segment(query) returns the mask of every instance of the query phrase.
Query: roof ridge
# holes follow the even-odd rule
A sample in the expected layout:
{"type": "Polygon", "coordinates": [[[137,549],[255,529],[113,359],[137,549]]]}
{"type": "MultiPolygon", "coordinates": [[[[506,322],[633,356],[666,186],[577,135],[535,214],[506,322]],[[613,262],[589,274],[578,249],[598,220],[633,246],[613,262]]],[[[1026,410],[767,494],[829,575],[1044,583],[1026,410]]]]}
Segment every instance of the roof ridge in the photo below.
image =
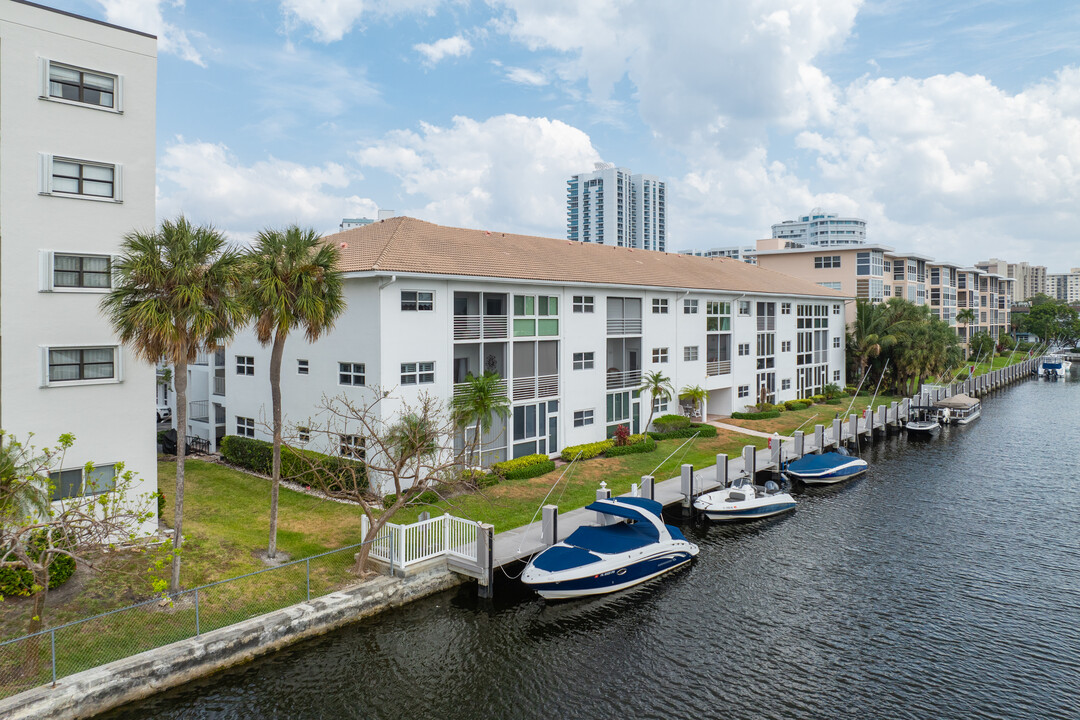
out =
{"type": "Polygon", "coordinates": [[[405,221],[413,219],[406,216],[400,216],[401,220],[400,220],[372,265],[373,270],[381,269],[379,266],[380,262],[387,253],[390,247],[397,235],[405,224],[405,221]]]}

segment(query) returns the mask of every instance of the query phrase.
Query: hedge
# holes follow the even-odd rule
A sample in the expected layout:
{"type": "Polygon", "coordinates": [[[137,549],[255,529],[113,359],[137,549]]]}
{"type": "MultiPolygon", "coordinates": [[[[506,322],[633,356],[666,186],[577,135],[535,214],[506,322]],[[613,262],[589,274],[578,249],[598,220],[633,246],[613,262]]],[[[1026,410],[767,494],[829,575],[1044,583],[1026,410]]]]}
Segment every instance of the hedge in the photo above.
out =
{"type": "MultiPolygon", "coordinates": [[[[34,583],[33,573],[24,566],[13,566],[9,565],[0,567],[0,596],[31,596],[34,583]]],[[[76,561],[68,555],[57,555],[49,567],[49,590],[54,590],[70,579],[76,568],[76,561]]]]}
{"type": "Polygon", "coordinates": [[[679,415],[667,414],[653,420],[653,426],[656,432],[663,433],[688,428],[691,424],[690,418],[679,415]]]}
{"type": "Polygon", "coordinates": [[[841,399],[839,398],[830,398],[825,400],[825,404],[833,405],[837,405],[841,404],[841,399]]]}
{"type": "MultiPolygon", "coordinates": [[[[355,470],[362,479],[362,487],[367,487],[364,463],[356,460],[323,454],[308,450],[304,450],[282,445],[281,477],[307,486],[319,486],[313,465],[318,466],[322,474],[345,479],[344,486],[352,486],[351,473],[355,470]]],[[[272,462],[273,446],[270,442],[236,436],[225,436],[219,446],[222,457],[227,461],[242,468],[265,475],[272,474],[272,462]]],[[[344,484],[331,482],[325,485],[341,488],[344,484]]]]}
{"type": "Polygon", "coordinates": [[[555,463],[545,455],[539,454],[534,454],[493,464],[491,470],[502,478],[508,480],[533,478],[555,470],[555,463]]]}
{"type": "Polygon", "coordinates": [[[771,411],[746,413],[732,412],[731,417],[735,419],[758,420],[776,418],[780,416],[780,411],[776,410],[769,410],[771,411]]]}
{"type": "Polygon", "coordinates": [[[810,407],[813,403],[809,401],[797,400],[789,400],[784,402],[784,406],[788,411],[801,410],[810,407]]]}
{"type": "MultiPolygon", "coordinates": [[[[420,493],[406,504],[409,505],[425,505],[434,504],[440,501],[440,496],[433,490],[427,490],[420,493]]],[[[383,501],[384,507],[389,508],[397,499],[397,494],[392,493],[384,496],[383,501]]]]}
{"type": "Polygon", "coordinates": [[[692,423],[690,427],[679,430],[664,433],[654,432],[647,433],[651,438],[655,440],[686,438],[692,437],[696,434],[700,437],[715,437],[718,429],[714,426],[706,424],[696,424],[692,423]]]}
{"type": "Polygon", "coordinates": [[[821,403],[827,398],[822,394],[816,394],[811,396],[811,400],[815,403],[821,403]]]}
{"type": "Polygon", "coordinates": [[[609,458],[632,454],[646,453],[655,451],[657,447],[657,441],[649,437],[634,443],[623,446],[612,446],[605,451],[604,455],[609,458]]]}
{"type": "Polygon", "coordinates": [[[584,460],[593,458],[598,456],[614,445],[614,439],[608,439],[602,441],[566,447],[561,454],[562,460],[570,462],[576,459],[584,460]]]}

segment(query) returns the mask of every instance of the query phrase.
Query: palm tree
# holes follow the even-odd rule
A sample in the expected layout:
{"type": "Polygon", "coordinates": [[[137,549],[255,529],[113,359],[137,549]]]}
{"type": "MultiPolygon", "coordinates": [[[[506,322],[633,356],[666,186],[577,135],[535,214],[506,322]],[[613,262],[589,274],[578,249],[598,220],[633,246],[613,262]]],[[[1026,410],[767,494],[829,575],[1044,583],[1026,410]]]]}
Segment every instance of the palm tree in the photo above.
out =
{"type": "Polygon", "coordinates": [[[974,309],[970,308],[966,308],[958,312],[955,317],[956,321],[963,323],[967,326],[966,339],[967,343],[970,343],[971,339],[971,325],[977,320],[977,315],[974,309]]]}
{"type": "Polygon", "coordinates": [[[643,431],[647,432],[651,424],[655,410],[656,403],[655,402],[656,398],[661,397],[668,399],[674,395],[674,391],[669,378],[659,371],[651,371],[644,377],[642,386],[638,389],[640,393],[648,393],[651,399],[649,417],[643,431]]]}
{"type": "Polygon", "coordinates": [[[391,460],[403,470],[405,465],[415,463],[414,484],[421,482],[420,475],[421,466],[425,458],[432,456],[439,450],[438,439],[438,430],[432,418],[418,413],[409,413],[402,416],[387,432],[387,446],[393,449],[393,456],[391,460]]]}
{"type": "MultiPolygon", "coordinates": [[[[474,441],[482,446],[482,435],[490,431],[493,416],[497,415],[505,420],[510,414],[510,405],[502,378],[495,372],[487,371],[479,376],[468,373],[463,389],[455,393],[451,406],[454,421],[457,426],[463,428],[469,425],[475,425],[474,441]]],[[[472,465],[472,447],[470,446],[469,464],[472,465]]]]}
{"type": "Polygon", "coordinates": [[[696,385],[683,387],[679,392],[679,400],[687,399],[691,400],[695,406],[701,403],[701,413],[703,422],[706,418],[706,410],[705,403],[708,398],[708,392],[699,386],[696,385]]]}
{"type": "Polygon", "coordinates": [[[102,299],[101,307],[122,342],[130,345],[137,356],[153,364],[163,358],[174,366],[174,388],[177,396],[176,427],[180,437],[177,446],[176,490],[171,591],[179,590],[180,552],[182,537],[186,441],[188,364],[195,360],[199,352],[213,350],[230,338],[247,316],[239,294],[243,259],[238,251],[227,248],[224,235],[210,226],[195,226],[181,215],[175,220],[165,220],[156,231],[134,231],[125,236],[119,258],[114,264],[114,288],[102,299]]]}
{"type": "Polygon", "coordinates": [[[273,438],[271,501],[268,558],[275,558],[278,520],[278,503],[281,466],[282,421],[280,377],[284,344],[291,330],[302,328],[308,341],[313,342],[330,330],[345,308],[342,273],[337,269],[338,249],[335,245],[322,242],[321,236],[313,230],[292,225],[283,230],[267,229],[259,232],[246,259],[244,300],[255,321],[255,336],[263,346],[272,344],[269,372],[271,389],[273,438]]]}
{"type": "Polygon", "coordinates": [[[28,448],[0,429],[0,523],[15,522],[30,517],[47,515],[49,508],[49,479],[35,473],[32,462],[28,462],[28,448]],[[31,482],[25,481],[29,474],[31,482]]]}

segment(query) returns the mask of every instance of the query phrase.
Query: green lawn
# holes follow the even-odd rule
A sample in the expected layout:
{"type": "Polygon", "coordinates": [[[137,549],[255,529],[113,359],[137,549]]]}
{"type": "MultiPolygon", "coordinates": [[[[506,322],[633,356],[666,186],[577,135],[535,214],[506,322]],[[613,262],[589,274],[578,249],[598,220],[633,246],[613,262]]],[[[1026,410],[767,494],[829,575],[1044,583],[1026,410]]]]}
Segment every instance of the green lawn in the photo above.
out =
{"type": "MultiPolygon", "coordinates": [[[[799,428],[808,435],[812,433],[815,425],[820,424],[830,427],[838,412],[841,418],[847,420],[848,413],[861,414],[864,408],[871,404],[871,396],[857,396],[852,404],[852,396],[843,395],[839,404],[817,404],[801,410],[784,411],[778,418],[759,420],[725,419],[721,422],[763,432],[773,433],[777,432],[783,435],[790,435],[799,428]]],[[[880,395],[873,402],[874,409],[882,405],[888,406],[892,401],[899,401],[900,397],[880,395]]]]}
{"type": "MultiPolygon", "coordinates": [[[[1001,355],[994,356],[990,362],[982,362],[974,364],[976,377],[989,372],[1022,362],[1028,358],[1027,353],[1019,351],[1015,353],[1007,352],[1001,355]],[[1013,356],[1010,362],[1010,355],[1013,356]]],[[[966,379],[966,374],[961,372],[960,379],[966,379]]],[[[972,363],[968,363],[967,367],[971,367],[972,363]]]]}

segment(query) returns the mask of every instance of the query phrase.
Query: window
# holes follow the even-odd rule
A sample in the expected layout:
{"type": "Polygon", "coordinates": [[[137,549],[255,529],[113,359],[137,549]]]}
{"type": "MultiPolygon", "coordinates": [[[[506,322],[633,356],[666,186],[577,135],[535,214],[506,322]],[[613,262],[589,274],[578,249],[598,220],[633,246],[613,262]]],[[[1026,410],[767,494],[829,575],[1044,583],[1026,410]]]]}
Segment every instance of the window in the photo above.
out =
{"type": "Polygon", "coordinates": [[[791,379],[781,379],[781,390],[789,390],[791,387],[791,379]]]}
{"type": "Polygon", "coordinates": [[[237,416],[236,419],[236,434],[241,437],[254,438],[255,436],[255,422],[253,418],[237,416]]]}
{"type": "Polygon", "coordinates": [[[883,255],[881,251],[864,251],[856,253],[856,274],[859,276],[879,276],[883,274],[883,255]]]}
{"type": "Polygon", "coordinates": [[[698,314],[698,299],[684,299],[683,304],[683,308],[684,314],[698,314]]]}
{"type": "Polygon", "coordinates": [[[514,295],[514,308],[513,333],[515,337],[548,336],[554,336],[559,334],[558,321],[558,298],[554,296],[530,296],[514,295]]]}
{"type": "Polygon", "coordinates": [[[364,460],[366,455],[366,439],[358,435],[349,435],[343,434],[339,436],[339,454],[343,457],[349,457],[360,460],[364,460]]]}
{"type": "Polygon", "coordinates": [[[699,346],[685,346],[684,349],[684,361],[697,361],[699,356],[699,346]]]}
{"type": "Polygon", "coordinates": [[[832,269],[841,267],[841,256],[814,256],[814,269],[832,269]]]}
{"type": "Polygon", "coordinates": [[[831,281],[829,282],[822,282],[816,283],[820,286],[830,289],[838,291],[842,291],[842,283],[837,281],[831,281]]]}
{"type": "Polygon", "coordinates": [[[434,293],[430,291],[402,291],[401,292],[401,311],[433,311],[434,307],[434,293]]]}
{"type": "Polygon", "coordinates": [[[298,426],[297,429],[298,438],[299,442],[306,443],[310,441],[310,428],[305,426],[298,426]]]}
{"type": "Polygon", "coordinates": [[[573,427],[582,427],[594,424],[594,409],[589,410],[575,411],[573,414],[573,427]]]}
{"type": "Polygon", "coordinates": [[[652,298],[652,312],[655,314],[668,314],[669,303],[667,298],[652,298]]]}
{"type": "Polygon", "coordinates": [[[581,352],[579,353],[573,353],[573,369],[577,370],[594,369],[594,352],[581,352]]]}
{"type": "Polygon", "coordinates": [[[840,348],[841,346],[841,338],[839,337],[834,337],[833,339],[832,346],[835,350],[835,348],[840,348]]]}
{"type": "Polygon", "coordinates": [[[781,346],[781,352],[791,352],[791,341],[782,341],[781,346]]]}
{"type": "Polygon", "coordinates": [[[365,363],[357,363],[339,362],[339,384],[350,386],[361,386],[365,385],[365,363]]]}
{"type": "Polygon", "coordinates": [[[112,164],[96,163],[74,159],[45,156],[48,169],[45,179],[47,184],[42,190],[47,194],[58,194],[119,200],[118,166],[112,164]]]}
{"type": "Polygon", "coordinates": [[[428,384],[434,383],[435,379],[434,370],[434,362],[418,362],[414,363],[401,363],[401,385],[428,384]]]}
{"type": "Polygon", "coordinates": [[[662,395],[654,397],[652,401],[654,413],[667,413],[669,405],[669,398],[662,395]]]}
{"type": "Polygon", "coordinates": [[[841,378],[840,376],[841,374],[839,370],[835,370],[833,373],[833,382],[839,382],[841,378]]]}
{"type": "Polygon", "coordinates": [[[730,331],[730,317],[731,307],[729,302],[711,301],[706,302],[706,328],[707,332],[730,331]]]}
{"type": "Polygon", "coordinates": [[[664,363],[668,362],[668,348],[652,348],[652,363],[664,363]]]}
{"type": "Polygon", "coordinates": [[[749,385],[742,385],[738,387],[738,398],[744,398],[749,397],[749,385]]]}
{"type": "Polygon", "coordinates": [[[841,308],[842,307],[838,304],[834,304],[832,308],[833,315],[834,314],[840,314],[841,308]]]}
{"type": "Polygon", "coordinates": [[[252,376],[255,374],[254,365],[254,356],[242,356],[236,355],[236,375],[243,375],[252,376]]]}
{"type": "Polygon", "coordinates": [[[116,91],[118,83],[118,77],[86,71],[49,62],[48,78],[49,82],[48,97],[105,108],[116,109],[116,91]]]}
{"type": "Polygon", "coordinates": [[[309,361],[305,359],[297,359],[297,375],[309,375],[309,361]]]}
{"type": "Polygon", "coordinates": [[[787,315],[791,313],[791,302],[786,302],[781,304],[781,314],[787,315]]]}
{"type": "Polygon", "coordinates": [[[56,348],[48,350],[48,379],[49,383],[60,382],[114,379],[116,375],[116,347],[96,347],[94,348],[56,348]]]}
{"type": "Polygon", "coordinates": [[[738,314],[741,316],[751,316],[751,301],[744,301],[740,300],[738,303],[738,314]]]}
{"type": "Polygon", "coordinates": [[[739,343],[738,346],[738,356],[746,356],[750,355],[750,343],[739,343]]]}
{"type": "Polygon", "coordinates": [[[86,468],[76,468],[50,472],[49,476],[52,487],[52,494],[51,499],[55,501],[79,496],[101,494],[115,489],[116,473],[114,464],[95,465],[87,473],[86,468]]]}
{"type": "Polygon", "coordinates": [[[106,289],[111,288],[111,260],[109,256],[91,255],[78,255],[55,253],[53,257],[53,288],[106,289]]]}
{"type": "Polygon", "coordinates": [[[573,296],[573,313],[594,313],[594,296],[573,296]]]}

